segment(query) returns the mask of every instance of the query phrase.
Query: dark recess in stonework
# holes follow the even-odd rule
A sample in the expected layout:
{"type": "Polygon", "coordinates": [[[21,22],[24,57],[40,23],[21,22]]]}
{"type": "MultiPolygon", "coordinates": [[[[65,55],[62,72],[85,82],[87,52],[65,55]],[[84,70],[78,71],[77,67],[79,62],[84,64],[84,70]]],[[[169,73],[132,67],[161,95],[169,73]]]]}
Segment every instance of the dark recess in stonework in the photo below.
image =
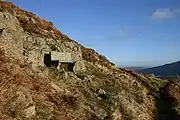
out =
{"type": "Polygon", "coordinates": [[[4,30],[4,28],[0,28],[0,34],[1,36],[4,30]]]}
{"type": "Polygon", "coordinates": [[[63,62],[59,63],[59,61],[58,60],[54,61],[51,60],[51,54],[44,54],[44,64],[47,65],[45,66],[50,68],[51,67],[57,68],[59,64],[60,64],[60,68],[57,69],[63,70],[62,69],[65,71],[73,72],[73,68],[75,64],[76,63],[63,62]]]}
{"type": "Polygon", "coordinates": [[[51,61],[51,54],[44,54],[44,64],[48,67],[53,67],[57,68],[59,64],[59,61],[51,61]]]}
{"type": "Polygon", "coordinates": [[[69,63],[63,62],[65,63],[61,63],[60,68],[64,68],[65,71],[73,72],[73,68],[75,64],[76,63],[69,63]]]}

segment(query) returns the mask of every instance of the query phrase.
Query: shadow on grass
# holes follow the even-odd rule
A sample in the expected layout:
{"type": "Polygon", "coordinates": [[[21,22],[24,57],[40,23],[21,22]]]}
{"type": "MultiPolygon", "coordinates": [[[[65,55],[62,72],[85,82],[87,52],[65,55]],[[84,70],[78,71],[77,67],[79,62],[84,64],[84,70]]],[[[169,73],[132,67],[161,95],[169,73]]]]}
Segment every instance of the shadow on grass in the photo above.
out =
{"type": "Polygon", "coordinates": [[[156,113],[157,115],[156,120],[180,120],[180,117],[175,109],[173,109],[174,105],[173,104],[174,100],[172,96],[170,95],[166,89],[166,86],[162,88],[160,88],[159,96],[157,97],[156,98],[156,103],[157,113],[156,113]]]}

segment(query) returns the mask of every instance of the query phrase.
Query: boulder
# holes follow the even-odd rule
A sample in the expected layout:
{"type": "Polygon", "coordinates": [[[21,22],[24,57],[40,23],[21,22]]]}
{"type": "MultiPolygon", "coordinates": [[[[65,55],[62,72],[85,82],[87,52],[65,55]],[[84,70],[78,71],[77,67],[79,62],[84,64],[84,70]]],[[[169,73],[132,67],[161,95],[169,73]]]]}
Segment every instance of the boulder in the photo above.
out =
{"type": "Polygon", "coordinates": [[[36,114],[35,106],[32,106],[24,110],[24,112],[26,115],[26,117],[31,117],[36,114]]]}
{"type": "Polygon", "coordinates": [[[86,72],[86,68],[85,64],[83,60],[79,61],[77,61],[74,66],[73,69],[74,73],[78,75],[84,74],[86,72]]]}

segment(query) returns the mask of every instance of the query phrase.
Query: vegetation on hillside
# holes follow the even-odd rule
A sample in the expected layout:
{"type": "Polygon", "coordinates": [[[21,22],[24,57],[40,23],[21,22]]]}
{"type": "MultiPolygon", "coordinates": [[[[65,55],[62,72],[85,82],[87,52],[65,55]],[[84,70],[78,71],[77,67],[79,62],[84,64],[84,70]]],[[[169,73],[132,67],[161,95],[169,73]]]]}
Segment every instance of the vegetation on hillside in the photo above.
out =
{"type": "Polygon", "coordinates": [[[174,100],[178,101],[178,92],[179,88],[175,89],[172,87],[177,84],[168,85],[167,81],[163,81],[152,76],[141,75],[133,71],[119,68],[114,68],[114,64],[110,62],[103,56],[91,49],[86,48],[69,38],[56,29],[51,22],[48,22],[40,18],[34,14],[23,10],[8,2],[0,2],[0,12],[8,12],[15,16],[19,21],[21,27],[27,32],[33,36],[39,35],[38,36],[60,40],[63,42],[74,42],[80,46],[82,53],[82,57],[88,70],[82,74],[76,74],[72,72],[61,72],[54,68],[49,68],[45,67],[42,71],[43,76],[38,73],[29,66],[24,63],[20,63],[18,58],[11,58],[3,48],[0,48],[0,119],[7,120],[15,119],[22,120],[26,119],[39,120],[98,120],[115,120],[119,119],[126,120],[141,120],[139,119],[153,120],[157,118],[158,114],[156,106],[157,102],[157,98],[162,99],[161,95],[158,94],[163,87],[166,87],[168,90],[173,89],[170,93],[174,100]],[[107,71],[100,67],[106,67],[107,71]]]}

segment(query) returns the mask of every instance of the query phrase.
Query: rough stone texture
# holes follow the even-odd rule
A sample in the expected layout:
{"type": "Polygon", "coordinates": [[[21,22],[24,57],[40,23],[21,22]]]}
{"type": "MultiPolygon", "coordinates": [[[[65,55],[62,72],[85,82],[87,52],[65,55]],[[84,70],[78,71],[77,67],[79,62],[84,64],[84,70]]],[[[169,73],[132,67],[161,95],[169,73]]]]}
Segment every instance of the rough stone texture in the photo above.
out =
{"type": "Polygon", "coordinates": [[[0,38],[1,46],[5,47],[3,48],[5,49],[9,52],[12,57],[17,57],[22,58],[22,56],[18,53],[23,53],[23,49],[22,46],[23,44],[21,40],[23,39],[23,35],[22,34],[23,30],[19,25],[19,23],[16,17],[11,15],[10,13],[6,12],[4,13],[0,12],[0,26],[1,30],[2,28],[4,29],[2,33],[0,38]],[[9,51],[12,50],[14,51],[9,51]]]}
{"type": "Polygon", "coordinates": [[[72,53],[60,52],[53,51],[49,53],[51,54],[51,60],[53,61],[57,61],[57,60],[61,63],[63,62],[68,63],[73,63],[79,60],[75,58],[77,58],[76,55],[77,57],[76,53],[72,53]]]}
{"type": "Polygon", "coordinates": [[[31,117],[36,114],[35,106],[32,106],[28,108],[24,110],[24,111],[26,115],[26,117],[31,117]]]}
{"type": "Polygon", "coordinates": [[[77,61],[74,66],[73,70],[75,74],[84,74],[86,72],[86,68],[85,64],[83,60],[79,61],[77,61]]]}

